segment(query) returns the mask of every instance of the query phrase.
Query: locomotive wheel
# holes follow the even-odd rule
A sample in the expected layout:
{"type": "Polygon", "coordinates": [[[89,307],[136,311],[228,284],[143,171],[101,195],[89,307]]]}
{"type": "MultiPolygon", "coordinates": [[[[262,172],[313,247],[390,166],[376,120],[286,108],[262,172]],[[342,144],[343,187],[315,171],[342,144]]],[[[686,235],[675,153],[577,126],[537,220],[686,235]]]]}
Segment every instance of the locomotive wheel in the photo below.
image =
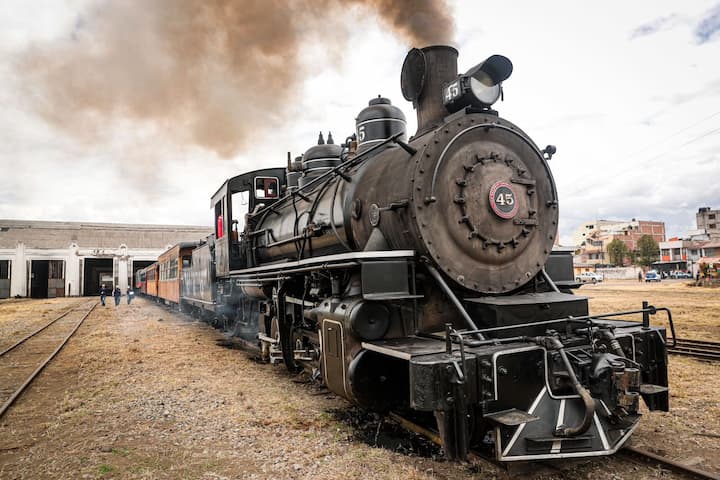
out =
{"type": "Polygon", "coordinates": [[[284,321],[279,321],[280,344],[284,363],[288,371],[292,373],[298,373],[302,370],[302,366],[295,361],[295,356],[294,351],[295,347],[293,321],[292,316],[286,315],[284,321]]]}
{"type": "Polygon", "coordinates": [[[302,370],[302,366],[295,361],[294,348],[295,350],[293,316],[287,313],[285,298],[285,289],[281,288],[276,291],[277,305],[277,319],[280,345],[282,352],[283,360],[288,371],[292,373],[298,373],[302,370]]]}

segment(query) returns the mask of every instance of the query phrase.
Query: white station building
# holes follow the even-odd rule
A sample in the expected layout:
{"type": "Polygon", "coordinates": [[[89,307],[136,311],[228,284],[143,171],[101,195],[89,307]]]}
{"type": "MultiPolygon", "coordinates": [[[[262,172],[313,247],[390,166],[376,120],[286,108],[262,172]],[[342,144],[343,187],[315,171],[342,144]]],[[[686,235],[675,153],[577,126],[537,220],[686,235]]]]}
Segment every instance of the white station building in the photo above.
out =
{"type": "Polygon", "coordinates": [[[102,283],[108,287],[119,286],[124,293],[133,282],[134,272],[156,261],[160,254],[177,243],[202,240],[212,232],[212,227],[192,226],[120,224],[100,223],[0,220],[0,298],[18,297],[51,298],[65,296],[96,295],[102,283]]]}

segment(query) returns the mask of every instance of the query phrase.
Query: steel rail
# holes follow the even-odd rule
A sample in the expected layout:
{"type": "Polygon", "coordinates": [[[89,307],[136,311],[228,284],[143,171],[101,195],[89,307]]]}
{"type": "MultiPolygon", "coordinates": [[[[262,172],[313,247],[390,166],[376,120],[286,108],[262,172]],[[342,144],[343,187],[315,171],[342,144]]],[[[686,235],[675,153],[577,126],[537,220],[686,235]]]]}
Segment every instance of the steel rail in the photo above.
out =
{"type": "Polygon", "coordinates": [[[70,308],[70,309],[57,317],[42,327],[33,332],[29,334],[1,352],[0,353],[0,357],[11,351],[26,341],[47,328],[59,320],[63,318],[76,309],[80,304],[78,303],[70,308]]]}
{"type": "Polygon", "coordinates": [[[686,465],[646,450],[640,448],[629,446],[625,446],[619,453],[632,458],[637,458],[649,463],[656,463],[678,473],[682,473],[691,476],[695,478],[711,480],[720,480],[720,474],[704,471],[692,466],[686,465]]]}
{"type": "MultiPolygon", "coordinates": [[[[395,412],[392,411],[388,413],[388,417],[407,430],[423,437],[435,444],[443,448],[443,444],[439,434],[412,421],[395,412]]],[[[497,466],[497,462],[477,452],[471,450],[468,453],[468,459],[475,462],[481,461],[485,461],[497,466]]]]}
{"type": "Polygon", "coordinates": [[[720,360],[720,342],[716,342],[700,340],[687,339],[677,338],[675,346],[668,346],[668,353],[696,358],[706,360],[720,360]]]}
{"type": "Polygon", "coordinates": [[[85,320],[96,307],[97,303],[94,304],[83,316],[76,324],[72,330],[64,339],[60,344],[36,369],[0,408],[0,419],[32,382],[45,367],[62,349],[69,340],[79,328],[85,320]]]}
{"type": "MultiPolygon", "coordinates": [[[[636,447],[625,446],[614,455],[625,456],[631,459],[635,458],[640,459],[647,463],[654,463],[659,464],[677,473],[681,473],[696,478],[704,480],[720,480],[720,475],[718,474],[701,470],[692,466],[685,465],[670,459],[636,447]]],[[[414,422],[394,412],[390,412],[388,417],[407,430],[424,437],[430,441],[442,447],[442,441],[437,433],[414,422]]],[[[475,451],[471,450],[468,456],[470,460],[474,461],[483,460],[496,466],[507,467],[507,465],[502,465],[494,459],[475,451]]],[[[544,461],[537,461],[546,466],[553,466],[544,461]]]]}

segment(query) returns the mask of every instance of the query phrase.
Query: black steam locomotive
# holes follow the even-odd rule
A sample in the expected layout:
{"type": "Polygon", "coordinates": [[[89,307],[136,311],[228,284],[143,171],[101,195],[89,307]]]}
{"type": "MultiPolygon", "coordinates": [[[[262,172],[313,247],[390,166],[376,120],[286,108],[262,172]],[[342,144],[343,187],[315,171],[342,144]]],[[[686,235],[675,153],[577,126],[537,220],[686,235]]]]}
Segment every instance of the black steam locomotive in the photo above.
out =
{"type": "Polygon", "coordinates": [[[497,54],[458,76],[456,50],[445,45],[411,50],[402,66],[402,93],[417,109],[418,131],[408,141],[404,114],[386,98],[374,98],[357,117],[357,132],[340,146],[329,135],[283,168],[257,170],[228,179],[212,197],[217,231],[183,263],[181,304],[200,312],[207,312],[271,362],[283,362],[290,371],[305,369],[332,391],[365,408],[381,411],[395,410],[434,420],[448,458],[464,459],[470,448],[486,448],[499,462],[612,454],[623,445],[638,424],[640,396],[651,410],[668,410],[666,329],[650,326],[649,317],[660,310],[646,305],[636,313],[640,322],[617,318],[619,314],[589,315],[587,298],[561,291],[544,269],[557,235],[558,197],[548,161],[555,151],[551,145],[540,151],[531,138],[492,109],[513,66],[508,59],[497,54]]]}

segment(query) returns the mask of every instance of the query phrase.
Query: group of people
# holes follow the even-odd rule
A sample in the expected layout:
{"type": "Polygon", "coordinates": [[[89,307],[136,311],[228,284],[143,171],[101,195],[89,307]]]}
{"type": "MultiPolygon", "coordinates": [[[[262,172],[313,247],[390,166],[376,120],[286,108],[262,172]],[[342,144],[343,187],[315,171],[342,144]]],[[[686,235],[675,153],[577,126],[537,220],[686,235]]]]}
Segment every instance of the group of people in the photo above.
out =
{"type": "MultiPolygon", "coordinates": [[[[106,306],[105,302],[106,298],[110,293],[114,298],[115,304],[117,307],[120,303],[122,294],[121,289],[117,286],[111,290],[107,288],[102,283],[100,290],[100,297],[102,306],[106,306]]],[[[128,286],[127,293],[127,303],[129,306],[134,295],[134,291],[128,286]]]]}

